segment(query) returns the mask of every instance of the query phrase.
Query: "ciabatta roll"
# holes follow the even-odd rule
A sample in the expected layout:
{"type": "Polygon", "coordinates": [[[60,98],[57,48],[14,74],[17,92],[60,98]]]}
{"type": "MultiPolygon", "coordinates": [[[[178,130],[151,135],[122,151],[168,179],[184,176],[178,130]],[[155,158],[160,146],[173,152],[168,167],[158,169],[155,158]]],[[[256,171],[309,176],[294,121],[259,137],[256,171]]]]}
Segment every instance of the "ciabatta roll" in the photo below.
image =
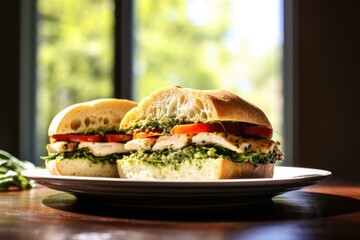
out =
{"type": "Polygon", "coordinates": [[[46,166],[50,173],[54,175],[82,176],[101,177],[119,177],[116,165],[116,159],[121,158],[124,154],[128,154],[128,150],[124,149],[124,144],[128,141],[132,139],[132,136],[119,130],[120,123],[126,113],[138,104],[128,100],[108,98],[106,99],[101,99],[75,104],[68,107],[59,112],[53,119],[49,127],[48,134],[51,142],[47,145],[48,156],[42,157],[45,161],[46,166]]]}
{"type": "Polygon", "coordinates": [[[132,153],[116,161],[120,177],[132,179],[169,179],[192,180],[207,180],[237,178],[268,178],[273,176],[275,162],[283,160],[283,154],[279,147],[280,143],[272,140],[272,126],[262,110],[231,92],[222,90],[200,90],[177,87],[167,87],[154,92],[139,102],[138,106],[130,110],[125,116],[120,124],[120,128],[129,133],[133,134],[133,139],[125,144],[125,148],[132,153]]]}

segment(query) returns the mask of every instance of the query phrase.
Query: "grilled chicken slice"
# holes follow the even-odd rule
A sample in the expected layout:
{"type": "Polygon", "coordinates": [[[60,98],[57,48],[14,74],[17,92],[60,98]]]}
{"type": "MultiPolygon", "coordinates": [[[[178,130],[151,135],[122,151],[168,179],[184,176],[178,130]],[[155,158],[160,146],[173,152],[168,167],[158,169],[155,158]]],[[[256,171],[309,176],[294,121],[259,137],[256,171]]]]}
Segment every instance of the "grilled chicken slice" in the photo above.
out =
{"type": "Polygon", "coordinates": [[[116,153],[123,153],[130,152],[124,148],[124,144],[123,143],[111,142],[82,142],[80,143],[79,144],[79,149],[83,148],[87,148],[93,155],[98,156],[104,156],[116,153]]]}
{"type": "Polygon", "coordinates": [[[48,154],[59,153],[68,152],[73,151],[77,149],[78,143],[74,142],[58,141],[51,144],[48,144],[46,147],[48,154]]]}
{"type": "Polygon", "coordinates": [[[188,145],[192,140],[192,135],[188,134],[175,134],[173,135],[168,135],[160,136],[157,140],[155,144],[152,149],[153,151],[165,149],[169,149],[168,148],[176,150],[176,149],[180,149],[188,145]]]}
{"type": "Polygon", "coordinates": [[[260,139],[250,138],[246,138],[247,142],[250,144],[249,149],[253,151],[259,151],[263,153],[267,153],[272,152],[277,149],[278,149],[279,145],[279,143],[277,143],[271,140],[265,139],[267,138],[260,139]]]}
{"type": "Polygon", "coordinates": [[[217,133],[211,133],[206,132],[202,133],[199,133],[192,138],[192,142],[198,145],[218,145],[222,147],[226,148],[239,153],[244,153],[247,148],[249,148],[250,144],[244,139],[240,137],[229,134],[221,133],[215,132],[217,133]]]}
{"type": "Polygon", "coordinates": [[[136,151],[141,149],[142,150],[151,150],[151,149],[155,143],[156,142],[156,138],[150,137],[148,138],[146,138],[134,139],[125,143],[125,149],[131,151],[136,151]]]}

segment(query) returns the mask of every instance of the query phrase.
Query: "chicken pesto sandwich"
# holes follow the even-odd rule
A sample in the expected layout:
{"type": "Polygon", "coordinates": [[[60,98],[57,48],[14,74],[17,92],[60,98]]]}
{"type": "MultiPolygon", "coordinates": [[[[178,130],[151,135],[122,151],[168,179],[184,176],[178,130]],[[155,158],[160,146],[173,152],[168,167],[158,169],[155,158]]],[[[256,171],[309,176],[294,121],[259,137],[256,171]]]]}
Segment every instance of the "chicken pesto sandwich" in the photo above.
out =
{"type": "Polygon", "coordinates": [[[116,160],[129,152],[124,147],[124,143],[132,139],[132,135],[119,131],[120,122],[126,113],[138,104],[128,100],[110,98],[108,99],[99,99],[87,102],[80,103],[69,106],[58,113],[53,119],[49,127],[48,134],[51,142],[47,145],[48,156],[41,158],[45,160],[46,166],[49,172],[54,175],[112,177],[119,177],[116,165],[116,160]]]}
{"type": "Polygon", "coordinates": [[[116,161],[120,177],[145,180],[152,179],[208,180],[238,178],[272,178],[274,170],[274,164],[283,159],[283,154],[279,147],[280,143],[272,140],[273,131],[270,122],[260,109],[230,92],[222,90],[198,90],[173,86],[157,90],[141,101],[138,106],[129,111],[122,120],[120,128],[133,135],[133,139],[125,144],[125,149],[132,153],[116,161]]]}

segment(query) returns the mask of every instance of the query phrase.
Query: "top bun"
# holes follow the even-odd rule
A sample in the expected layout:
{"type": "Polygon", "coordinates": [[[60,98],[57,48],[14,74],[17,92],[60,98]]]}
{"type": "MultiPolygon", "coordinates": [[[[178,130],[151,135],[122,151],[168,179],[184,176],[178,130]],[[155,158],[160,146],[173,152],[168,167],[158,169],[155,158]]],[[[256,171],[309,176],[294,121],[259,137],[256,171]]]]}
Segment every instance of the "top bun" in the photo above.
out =
{"type": "Polygon", "coordinates": [[[104,98],[72,105],[67,107],[58,113],[53,119],[49,127],[48,134],[50,136],[57,134],[77,133],[86,131],[100,129],[98,128],[113,130],[118,130],[121,121],[125,114],[131,109],[138,105],[136,103],[128,100],[111,98],[104,98]]]}
{"type": "Polygon", "coordinates": [[[199,90],[187,88],[182,88],[177,86],[173,86],[160,89],[152,93],[147,97],[140,101],[138,106],[130,110],[123,119],[120,125],[120,129],[129,129],[133,122],[144,120],[153,119],[184,117],[187,122],[200,122],[227,121],[244,122],[264,126],[272,129],[271,124],[262,110],[250,103],[244,100],[235,94],[224,90],[199,90]]]}

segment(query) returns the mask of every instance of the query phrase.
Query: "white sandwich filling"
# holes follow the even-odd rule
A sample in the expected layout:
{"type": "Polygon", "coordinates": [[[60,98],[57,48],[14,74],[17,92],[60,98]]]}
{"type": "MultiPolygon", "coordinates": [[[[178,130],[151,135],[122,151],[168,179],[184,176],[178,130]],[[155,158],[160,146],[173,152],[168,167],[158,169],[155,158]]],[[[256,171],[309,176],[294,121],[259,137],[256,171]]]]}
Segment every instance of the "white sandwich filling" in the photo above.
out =
{"type": "Polygon", "coordinates": [[[79,149],[86,148],[94,155],[97,156],[104,156],[117,153],[125,153],[130,152],[124,148],[124,144],[123,143],[111,142],[81,142],[78,147],[79,149]]]}
{"type": "Polygon", "coordinates": [[[177,150],[193,144],[202,146],[203,145],[215,145],[223,147],[231,150],[238,153],[243,153],[247,150],[254,151],[259,151],[263,153],[271,153],[277,149],[275,146],[279,145],[279,143],[263,138],[264,139],[256,138],[244,138],[230,134],[220,133],[211,133],[206,132],[193,135],[189,134],[180,134],[168,135],[162,136],[157,139],[153,138],[149,138],[135,139],[128,142],[124,145],[125,149],[129,151],[145,150],[146,151],[157,151],[167,149],[177,150]]]}
{"type": "Polygon", "coordinates": [[[95,156],[104,156],[113,154],[118,153],[128,153],[129,151],[124,147],[124,143],[110,142],[79,142],[81,143],[73,142],[59,141],[52,144],[48,144],[47,149],[49,154],[54,153],[59,153],[70,152],[86,148],[95,156]]]}
{"type": "Polygon", "coordinates": [[[184,134],[164,135],[157,138],[152,137],[146,138],[134,139],[126,143],[106,142],[71,142],[59,141],[47,145],[48,154],[57,153],[62,153],[75,151],[83,149],[86,149],[96,157],[100,157],[120,153],[119,154],[140,151],[147,151],[154,152],[168,149],[175,150],[179,150],[191,145],[202,146],[211,146],[216,145],[230,150],[240,154],[249,151],[255,151],[267,154],[272,153],[280,154],[280,150],[278,147],[279,143],[265,138],[244,138],[230,134],[222,133],[211,133],[203,132],[205,133],[191,134],[184,134]]]}

